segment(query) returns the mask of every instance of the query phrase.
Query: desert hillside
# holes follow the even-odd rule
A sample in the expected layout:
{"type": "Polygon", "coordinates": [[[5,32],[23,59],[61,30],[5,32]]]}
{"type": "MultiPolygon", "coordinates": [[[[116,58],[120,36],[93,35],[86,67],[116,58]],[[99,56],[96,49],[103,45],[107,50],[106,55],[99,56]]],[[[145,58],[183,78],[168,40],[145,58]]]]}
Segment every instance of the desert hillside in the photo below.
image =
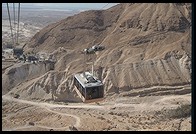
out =
{"type": "MultiPolygon", "coordinates": [[[[154,86],[177,86],[191,84],[191,4],[160,3],[156,4],[147,3],[141,4],[138,3],[134,4],[129,3],[125,4],[119,4],[106,10],[93,10],[82,12],[47,26],[38,32],[27,44],[25,48],[25,52],[33,51],[37,53],[41,52],[52,53],[57,61],[54,70],[46,73],[38,73],[40,76],[35,79],[29,78],[28,84],[26,86],[13,82],[13,85],[8,87],[5,86],[4,93],[10,91],[12,86],[14,92],[21,92],[28,98],[27,96],[35,94],[38,90],[44,94],[37,95],[38,98],[45,94],[52,93],[58,99],[67,100],[67,93],[71,92],[72,96],[76,96],[73,89],[72,78],[73,74],[84,70],[84,57],[81,51],[85,48],[98,44],[101,44],[107,48],[103,51],[96,53],[95,62],[95,71],[100,79],[104,81],[106,95],[111,92],[118,93],[122,91],[130,91],[133,89],[142,88],[142,87],[146,88],[154,86]]],[[[9,74],[5,74],[4,78],[10,77],[9,74]]],[[[18,80],[18,74],[13,76],[18,80]]],[[[90,69],[90,65],[86,69],[90,69]]],[[[8,81],[4,79],[5,83],[8,81]]]]}
{"type": "Polygon", "coordinates": [[[2,130],[7,131],[113,131],[190,131],[192,122],[192,104],[191,100],[192,66],[191,48],[192,40],[191,33],[192,31],[191,4],[161,3],[126,3],[116,5],[106,10],[95,10],[85,11],[47,26],[34,35],[25,47],[25,54],[35,54],[39,56],[40,60],[36,62],[29,61],[25,62],[13,59],[10,53],[11,49],[5,50],[3,59],[2,74],[2,130]],[[74,85],[73,75],[80,72],[87,71],[91,72],[91,65],[85,62],[94,60],[94,74],[104,83],[104,96],[102,100],[83,103],[74,85]],[[93,55],[86,56],[82,53],[83,49],[99,44],[105,47],[105,50],[97,52],[93,55]]]}

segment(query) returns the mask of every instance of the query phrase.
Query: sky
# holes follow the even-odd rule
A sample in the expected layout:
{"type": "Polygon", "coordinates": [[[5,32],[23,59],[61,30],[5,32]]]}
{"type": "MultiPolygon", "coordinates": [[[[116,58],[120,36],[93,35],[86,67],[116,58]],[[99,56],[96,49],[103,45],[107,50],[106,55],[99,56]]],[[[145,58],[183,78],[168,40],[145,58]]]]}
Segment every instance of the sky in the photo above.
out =
{"type": "MultiPolygon", "coordinates": [[[[21,8],[38,8],[53,9],[63,9],[67,10],[80,9],[96,9],[94,10],[101,9],[106,9],[111,7],[119,3],[21,3],[21,8]]],[[[6,3],[3,3],[3,7],[6,7],[6,3]]],[[[11,2],[9,5],[12,6],[11,2]]]]}

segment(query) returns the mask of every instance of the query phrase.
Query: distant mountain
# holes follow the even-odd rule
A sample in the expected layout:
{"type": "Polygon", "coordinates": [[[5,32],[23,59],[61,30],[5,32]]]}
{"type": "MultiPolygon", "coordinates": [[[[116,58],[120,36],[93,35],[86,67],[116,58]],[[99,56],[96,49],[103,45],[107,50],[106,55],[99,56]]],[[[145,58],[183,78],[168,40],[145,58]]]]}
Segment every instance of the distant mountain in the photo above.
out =
{"type": "MultiPolygon", "coordinates": [[[[41,9],[43,8],[32,4],[31,5],[29,4],[20,3],[20,7],[23,9],[41,9]]],[[[10,10],[14,9],[13,8],[13,3],[8,3],[10,10]]],[[[6,8],[7,11],[7,3],[2,3],[2,8],[6,8]]],[[[15,8],[18,9],[18,3],[15,3],[15,8]]]]}
{"type": "MultiPolygon", "coordinates": [[[[51,4],[53,3],[38,4],[40,3],[20,3],[21,10],[46,10],[63,11],[82,11],[94,9],[100,9],[100,7],[98,6],[89,7],[85,5],[84,4],[86,3],[81,3],[84,5],[80,5],[76,3],[74,3],[78,5],[72,5],[71,7],[70,3],[66,4],[66,3],[61,4],[57,3],[51,4]]],[[[2,9],[6,9],[7,11],[7,3],[2,3],[2,9]]],[[[9,3],[9,7],[11,11],[13,8],[13,3],[9,3]]],[[[110,6],[117,4],[115,3],[111,3],[106,7],[112,7],[110,6]]],[[[15,7],[18,7],[18,3],[15,3],[15,7]]]]}

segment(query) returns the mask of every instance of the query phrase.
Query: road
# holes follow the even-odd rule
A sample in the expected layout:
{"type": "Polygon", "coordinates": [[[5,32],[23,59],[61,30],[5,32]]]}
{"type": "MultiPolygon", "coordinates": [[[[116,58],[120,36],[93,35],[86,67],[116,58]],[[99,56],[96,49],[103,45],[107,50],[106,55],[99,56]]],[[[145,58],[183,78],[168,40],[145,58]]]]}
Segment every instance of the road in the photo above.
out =
{"type": "MultiPolygon", "coordinates": [[[[76,121],[74,125],[76,128],[80,127],[81,123],[80,118],[77,116],[72,114],[62,113],[51,109],[54,108],[60,107],[62,108],[66,107],[67,108],[89,108],[87,109],[92,108],[94,109],[99,108],[104,108],[103,106],[99,106],[87,104],[80,105],[82,104],[76,105],[70,105],[72,106],[67,105],[51,104],[43,102],[36,102],[24,100],[14,98],[10,96],[6,95],[4,95],[3,97],[2,95],[2,100],[10,101],[14,101],[14,102],[27,104],[40,107],[43,108],[44,108],[49,111],[53,113],[65,116],[73,117],[76,121]]],[[[69,130],[68,127],[70,126],[64,127],[59,127],[61,128],[57,127],[49,127],[38,125],[33,126],[25,125],[27,126],[23,126],[14,128],[7,130],[3,130],[6,131],[12,131],[20,129],[30,128],[33,127],[37,127],[51,129],[58,129],[69,130]]]]}

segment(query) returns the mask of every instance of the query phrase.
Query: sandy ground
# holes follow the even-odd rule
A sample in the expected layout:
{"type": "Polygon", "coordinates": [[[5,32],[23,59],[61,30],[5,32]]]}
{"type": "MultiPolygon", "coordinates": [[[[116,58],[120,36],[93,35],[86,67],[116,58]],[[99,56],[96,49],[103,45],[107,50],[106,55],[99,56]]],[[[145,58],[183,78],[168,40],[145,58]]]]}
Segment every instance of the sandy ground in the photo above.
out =
{"type": "Polygon", "coordinates": [[[60,104],[41,102],[36,102],[18,99],[5,95],[2,98],[2,131],[23,131],[27,130],[34,131],[47,131],[51,130],[58,131],[69,131],[72,125],[80,131],[84,130],[85,131],[138,131],[142,130],[147,131],[151,130],[155,131],[160,130],[167,130],[171,131],[178,130],[191,130],[191,117],[181,118],[164,118],[162,114],[159,114],[159,111],[163,111],[165,109],[170,109],[175,108],[182,104],[191,104],[191,94],[184,95],[157,96],[135,97],[123,97],[115,96],[109,97],[101,102],[84,104],[85,103],[68,103],[60,104]],[[116,99],[113,102],[111,98],[116,99]]]}

